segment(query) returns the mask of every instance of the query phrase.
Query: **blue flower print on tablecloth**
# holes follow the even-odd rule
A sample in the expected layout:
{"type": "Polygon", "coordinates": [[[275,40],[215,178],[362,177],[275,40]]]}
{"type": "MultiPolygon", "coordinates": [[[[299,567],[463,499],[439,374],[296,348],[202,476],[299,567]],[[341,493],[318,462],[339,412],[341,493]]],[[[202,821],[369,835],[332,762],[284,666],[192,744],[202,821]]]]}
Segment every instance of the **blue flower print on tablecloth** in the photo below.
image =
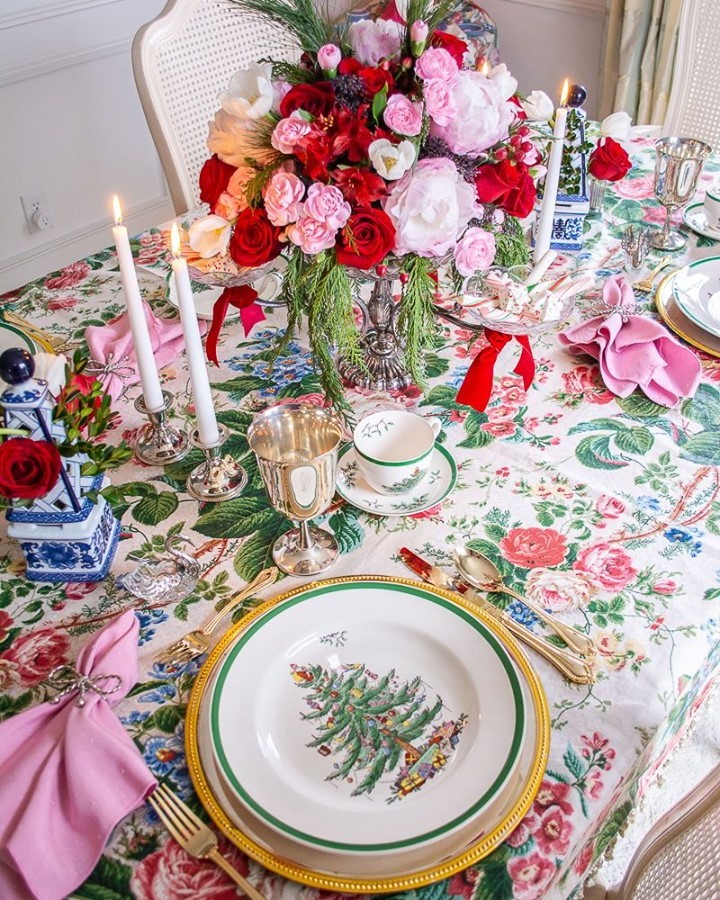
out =
{"type": "Polygon", "coordinates": [[[652,512],[658,512],[661,506],[659,498],[646,495],[639,495],[635,501],[636,505],[642,509],[652,512]]]}
{"type": "Polygon", "coordinates": [[[700,529],[692,528],[672,527],[664,532],[664,536],[669,542],[679,545],[684,549],[688,551],[691,557],[697,557],[702,551],[702,543],[698,538],[704,534],[700,529]]]}
{"type": "Polygon", "coordinates": [[[182,738],[175,734],[150,737],[144,745],[143,756],[151,772],[158,778],[165,778],[179,768],[185,766],[184,748],[182,738]]]}
{"type": "Polygon", "coordinates": [[[182,676],[194,677],[201,667],[206,657],[206,653],[185,663],[171,663],[155,662],[152,668],[147,674],[149,679],[153,681],[173,681],[182,676]]]}
{"type": "Polygon", "coordinates": [[[126,726],[130,726],[143,725],[152,714],[150,711],[133,710],[126,716],[120,717],[120,721],[126,726]]]}
{"type": "Polygon", "coordinates": [[[167,620],[168,614],[162,610],[140,610],[135,612],[140,624],[140,629],[138,641],[138,645],[141,646],[151,640],[155,634],[154,626],[167,620]]]}
{"type": "Polygon", "coordinates": [[[162,684],[152,690],[140,695],[137,700],[142,703],[151,703],[162,704],[170,700],[174,699],[177,693],[176,688],[171,684],[162,684]]]}

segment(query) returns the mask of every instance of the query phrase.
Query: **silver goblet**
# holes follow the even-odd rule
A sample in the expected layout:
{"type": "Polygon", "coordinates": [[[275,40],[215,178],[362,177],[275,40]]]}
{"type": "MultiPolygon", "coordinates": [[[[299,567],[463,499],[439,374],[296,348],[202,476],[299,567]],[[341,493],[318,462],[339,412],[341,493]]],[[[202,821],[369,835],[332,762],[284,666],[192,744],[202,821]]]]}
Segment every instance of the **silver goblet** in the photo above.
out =
{"type": "Polygon", "coordinates": [[[655,196],[662,205],[666,207],[666,219],[662,231],[653,235],[652,244],[656,249],[667,251],[677,251],[683,249],[687,239],[675,231],[671,231],[671,217],[673,209],[685,205],[695,193],[697,182],[706,158],[713,151],[709,145],[696,139],[679,137],[667,137],[656,141],[656,161],[654,181],[655,196]]]}
{"type": "Polygon", "coordinates": [[[282,514],[299,523],[299,527],[288,531],[277,540],[273,548],[273,558],[278,568],[290,575],[315,575],[328,569],[335,561],[340,552],[337,543],[331,532],[309,525],[309,520],[325,511],[330,504],[335,490],[339,446],[343,432],[341,424],[328,410],[309,404],[298,403],[272,407],[255,416],[248,430],[248,444],[257,457],[259,467],[271,504],[282,514]]]}

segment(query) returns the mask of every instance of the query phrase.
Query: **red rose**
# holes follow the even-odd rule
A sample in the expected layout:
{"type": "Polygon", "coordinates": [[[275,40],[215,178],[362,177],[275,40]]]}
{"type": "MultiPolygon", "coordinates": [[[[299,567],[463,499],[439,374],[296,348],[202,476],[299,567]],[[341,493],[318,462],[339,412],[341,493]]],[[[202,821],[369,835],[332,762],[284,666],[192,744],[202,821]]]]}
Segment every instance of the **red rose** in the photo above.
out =
{"type": "Polygon", "coordinates": [[[358,210],[352,214],[340,234],[340,241],[337,251],[337,259],[340,264],[355,266],[362,269],[370,269],[382,261],[395,245],[395,229],[390,218],[384,211],[372,208],[358,210]]]}
{"type": "Polygon", "coordinates": [[[514,565],[529,569],[556,566],[563,562],[567,552],[566,537],[556,530],[549,528],[527,527],[519,527],[511,530],[500,542],[500,547],[503,557],[514,565]]]}
{"type": "Polygon", "coordinates": [[[508,160],[503,160],[498,163],[481,165],[476,171],[475,182],[479,200],[484,204],[493,203],[511,215],[524,219],[533,209],[536,196],[536,189],[532,178],[524,165],[508,160]]]}
{"type": "Polygon", "coordinates": [[[33,686],[43,681],[52,669],[67,662],[69,656],[70,644],[66,633],[50,628],[44,628],[21,635],[3,655],[4,659],[15,664],[21,682],[26,686],[33,686]]]}
{"type": "Polygon", "coordinates": [[[590,157],[588,170],[593,177],[599,180],[610,181],[614,182],[623,179],[632,167],[628,154],[620,144],[611,138],[607,137],[601,139],[590,157]]]}
{"type": "Polygon", "coordinates": [[[334,92],[331,83],[324,81],[310,84],[306,83],[296,85],[289,90],[280,103],[280,112],[283,118],[287,118],[296,110],[301,109],[315,117],[327,115],[331,110],[335,101],[334,92]]]}
{"type": "Polygon", "coordinates": [[[364,68],[360,61],[353,57],[344,57],[338,65],[338,73],[341,75],[346,75],[357,74],[364,68]]]}
{"type": "Polygon", "coordinates": [[[207,203],[210,207],[214,207],[220,195],[227,189],[228,183],[236,168],[220,160],[218,155],[214,155],[204,163],[199,175],[200,198],[202,202],[207,203]]]}
{"type": "Polygon", "coordinates": [[[10,499],[35,499],[46,495],[55,485],[58,479],[62,462],[59,452],[55,444],[45,441],[37,441],[27,438],[12,438],[0,444],[0,495],[10,499]]]}
{"type": "Polygon", "coordinates": [[[245,267],[257,267],[275,258],[280,254],[282,247],[279,240],[279,228],[271,224],[264,210],[259,209],[247,208],[239,214],[229,246],[229,251],[232,258],[238,265],[245,267]]]}
{"type": "Polygon", "coordinates": [[[384,197],[387,191],[386,183],[379,175],[368,170],[352,167],[337,169],[332,173],[332,178],[343,193],[345,199],[353,205],[363,207],[368,206],[384,197]]]}
{"type": "Polygon", "coordinates": [[[446,32],[440,31],[435,31],[430,40],[429,46],[443,49],[449,52],[460,68],[463,64],[463,57],[468,47],[466,42],[446,32]]]}
{"type": "Polygon", "coordinates": [[[373,96],[379,92],[387,84],[388,91],[394,86],[394,80],[392,74],[381,67],[369,67],[361,69],[358,73],[362,79],[369,95],[373,96]]]}

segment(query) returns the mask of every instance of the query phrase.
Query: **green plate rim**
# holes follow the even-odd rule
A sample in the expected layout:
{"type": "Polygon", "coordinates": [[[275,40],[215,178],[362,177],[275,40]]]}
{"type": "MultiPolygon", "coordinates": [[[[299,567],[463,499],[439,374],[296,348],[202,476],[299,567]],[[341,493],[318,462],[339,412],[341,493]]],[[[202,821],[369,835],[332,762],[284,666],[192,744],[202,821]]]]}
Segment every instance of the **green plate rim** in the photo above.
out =
{"type": "Polygon", "coordinates": [[[675,279],[672,285],[672,295],[678,307],[687,318],[704,331],[713,336],[720,338],[720,323],[718,326],[718,330],[714,331],[708,328],[707,324],[698,320],[692,312],[686,309],[676,291],[676,280],[678,275],[685,269],[689,270],[700,264],[706,263],[710,261],[716,261],[720,262],[720,255],[716,255],[696,260],[683,266],[679,271],[675,273],[675,279]]]}
{"type": "Polygon", "coordinates": [[[39,346],[26,334],[16,326],[8,322],[0,314],[0,328],[7,330],[20,337],[24,341],[31,353],[35,354],[40,350],[39,346]]]}

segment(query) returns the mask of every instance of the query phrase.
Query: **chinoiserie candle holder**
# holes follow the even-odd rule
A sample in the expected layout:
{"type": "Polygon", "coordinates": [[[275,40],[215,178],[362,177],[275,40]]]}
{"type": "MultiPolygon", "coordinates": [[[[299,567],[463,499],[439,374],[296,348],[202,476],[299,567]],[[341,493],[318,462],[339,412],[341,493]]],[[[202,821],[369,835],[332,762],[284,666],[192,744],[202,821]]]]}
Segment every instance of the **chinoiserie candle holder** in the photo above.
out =
{"type": "Polygon", "coordinates": [[[168,424],[167,412],[171,407],[173,396],[170,392],[162,391],[164,405],[160,410],[152,411],[147,409],[142,394],[134,401],[135,408],[149,419],[148,424],[142,427],[137,436],[135,443],[135,454],[140,461],[150,465],[162,466],[182,460],[191,451],[187,432],[183,429],[168,424]]]}
{"type": "Polygon", "coordinates": [[[203,502],[219,502],[234,498],[241,494],[247,483],[248,477],[244,468],[230,456],[222,453],[222,448],[230,435],[229,428],[218,423],[219,439],[215,444],[209,445],[202,442],[196,428],[190,435],[191,444],[204,452],[205,460],[192,471],[187,478],[186,489],[193,498],[203,502]]]}

